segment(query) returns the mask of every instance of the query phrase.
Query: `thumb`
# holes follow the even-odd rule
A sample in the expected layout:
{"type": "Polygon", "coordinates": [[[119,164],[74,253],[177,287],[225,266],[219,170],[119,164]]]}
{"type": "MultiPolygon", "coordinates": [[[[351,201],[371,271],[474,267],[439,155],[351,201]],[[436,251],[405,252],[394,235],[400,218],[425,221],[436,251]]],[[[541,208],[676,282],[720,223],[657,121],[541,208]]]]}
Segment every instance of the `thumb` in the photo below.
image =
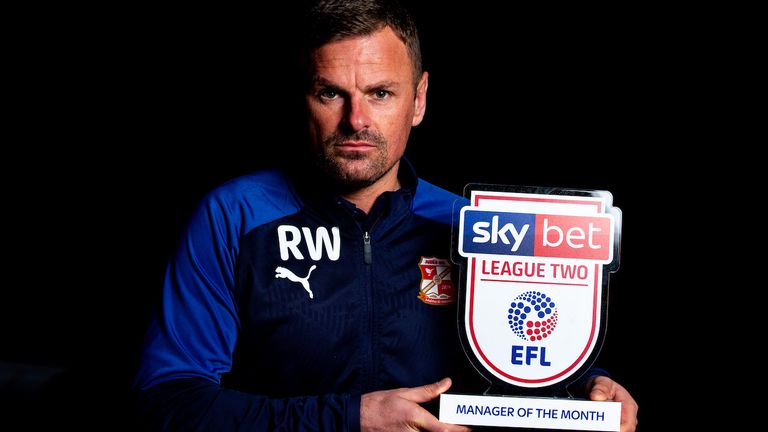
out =
{"type": "Polygon", "coordinates": [[[589,396],[590,400],[595,401],[605,401],[609,399],[609,396],[607,390],[604,386],[600,385],[595,385],[591,390],[589,396]]]}
{"type": "Polygon", "coordinates": [[[452,384],[452,380],[449,378],[445,378],[440,381],[422,386],[409,389],[406,393],[402,395],[405,399],[418,403],[423,403],[434,399],[449,389],[452,384]]]}

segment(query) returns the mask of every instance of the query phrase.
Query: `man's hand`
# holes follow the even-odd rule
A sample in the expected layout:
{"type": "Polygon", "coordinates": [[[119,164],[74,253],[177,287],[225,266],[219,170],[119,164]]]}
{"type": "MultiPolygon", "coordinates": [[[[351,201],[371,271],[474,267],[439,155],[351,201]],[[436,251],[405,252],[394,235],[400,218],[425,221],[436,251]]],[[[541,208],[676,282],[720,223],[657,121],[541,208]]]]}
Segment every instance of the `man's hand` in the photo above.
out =
{"type": "Polygon", "coordinates": [[[449,389],[452,383],[449,377],[438,382],[418,387],[373,392],[362,395],[360,412],[361,422],[361,428],[362,432],[383,431],[427,431],[466,432],[472,430],[466,427],[439,422],[432,414],[418,404],[434,399],[449,389]]]}
{"type": "Polygon", "coordinates": [[[608,377],[602,376],[597,376],[587,384],[587,390],[590,400],[597,401],[610,401],[621,402],[621,419],[620,432],[634,432],[638,423],[637,417],[638,409],[638,405],[627,390],[622,386],[608,377]]]}

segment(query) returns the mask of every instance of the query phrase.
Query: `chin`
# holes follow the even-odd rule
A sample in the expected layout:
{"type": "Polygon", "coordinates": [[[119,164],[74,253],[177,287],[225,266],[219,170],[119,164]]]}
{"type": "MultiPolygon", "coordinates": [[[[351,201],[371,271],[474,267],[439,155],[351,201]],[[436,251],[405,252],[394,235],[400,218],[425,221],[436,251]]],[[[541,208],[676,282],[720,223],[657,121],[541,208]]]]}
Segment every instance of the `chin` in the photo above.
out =
{"type": "Polygon", "coordinates": [[[371,171],[369,167],[365,167],[365,169],[349,169],[349,167],[340,167],[340,169],[336,171],[336,177],[340,182],[349,185],[367,186],[374,183],[381,176],[371,171]]]}
{"type": "Polygon", "coordinates": [[[377,164],[375,160],[364,157],[365,155],[354,151],[354,156],[349,157],[348,152],[342,155],[336,155],[329,157],[320,157],[320,163],[324,171],[337,182],[345,187],[354,188],[360,188],[369,186],[373,184],[383,176],[387,171],[382,164],[377,164]]]}

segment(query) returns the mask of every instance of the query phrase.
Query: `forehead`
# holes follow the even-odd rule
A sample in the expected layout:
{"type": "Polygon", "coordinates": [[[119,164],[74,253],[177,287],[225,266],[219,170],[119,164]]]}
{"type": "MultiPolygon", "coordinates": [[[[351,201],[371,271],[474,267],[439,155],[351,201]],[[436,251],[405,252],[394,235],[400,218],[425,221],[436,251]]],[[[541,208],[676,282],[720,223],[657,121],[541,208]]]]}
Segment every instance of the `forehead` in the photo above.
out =
{"type": "Polygon", "coordinates": [[[407,49],[403,41],[387,26],[369,35],[351,37],[328,43],[318,48],[313,52],[312,59],[315,73],[322,76],[329,74],[341,74],[355,70],[361,70],[368,73],[396,73],[403,72],[410,74],[411,64],[407,49]]]}

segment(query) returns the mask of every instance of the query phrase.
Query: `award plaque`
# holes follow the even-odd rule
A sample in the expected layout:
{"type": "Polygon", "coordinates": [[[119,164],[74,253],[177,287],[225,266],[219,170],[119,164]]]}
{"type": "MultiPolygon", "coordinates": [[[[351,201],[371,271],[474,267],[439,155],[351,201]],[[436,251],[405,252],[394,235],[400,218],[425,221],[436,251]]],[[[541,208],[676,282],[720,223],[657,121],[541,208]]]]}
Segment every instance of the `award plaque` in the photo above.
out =
{"type": "Polygon", "coordinates": [[[571,397],[566,388],[590,368],[597,356],[605,334],[609,275],[618,269],[621,211],[612,205],[612,196],[608,191],[470,184],[465,189],[466,201],[455,211],[453,261],[461,265],[459,291],[459,330],[465,352],[476,369],[491,385],[483,395],[442,394],[440,400],[440,421],[468,425],[608,431],[619,431],[621,403],[615,402],[597,402],[571,397]]]}

